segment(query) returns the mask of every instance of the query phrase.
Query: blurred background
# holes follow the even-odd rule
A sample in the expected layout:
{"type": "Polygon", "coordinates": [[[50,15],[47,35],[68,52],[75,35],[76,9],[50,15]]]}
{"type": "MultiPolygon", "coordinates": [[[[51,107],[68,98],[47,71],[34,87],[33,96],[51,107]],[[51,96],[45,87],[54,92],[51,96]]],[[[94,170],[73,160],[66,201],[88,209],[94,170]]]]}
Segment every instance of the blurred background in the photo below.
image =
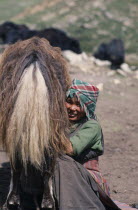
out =
{"type": "Polygon", "coordinates": [[[42,29],[52,27],[60,29],[65,31],[69,35],[79,40],[82,51],[86,51],[88,53],[93,53],[102,42],[110,42],[108,41],[115,38],[119,38],[124,41],[125,47],[127,53],[132,55],[138,53],[137,45],[138,41],[137,31],[138,27],[138,1],[136,0],[82,0],[68,0],[70,1],[62,0],[25,0],[21,1],[13,0],[0,0],[0,22],[1,24],[6,21],[11,21],[18,24],[23,24],[27,25],[31,29],[42,29]]]}

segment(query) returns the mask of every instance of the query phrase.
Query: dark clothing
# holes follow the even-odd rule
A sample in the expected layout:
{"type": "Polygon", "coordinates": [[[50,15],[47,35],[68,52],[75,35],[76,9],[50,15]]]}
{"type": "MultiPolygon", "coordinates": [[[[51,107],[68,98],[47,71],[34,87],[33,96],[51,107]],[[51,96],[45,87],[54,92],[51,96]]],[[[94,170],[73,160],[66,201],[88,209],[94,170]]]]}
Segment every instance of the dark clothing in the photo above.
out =
{"type": "Polygon", "coordinates": [[[105,208],[99,199],[98,189],[96,184],[89,172],[87,172],[85,168],[81,165],[68,156],[63,156],[57,160],[57,162],[54,179],[55,192],[55,196],[58,202],[59,208],[61,210],[105,210],[105,208]]]}
{"type": "MultiPolygon", "coordinates": [[[[104,210],[106,209],[101,202],[99,198],[98,190],[97,185],[90,174],[86,170],[82,165],[78,163],[70,157],[65,155],[57,159],[57,161],[53,179],[53,183],[54,197],[56,201],[56,206],[57,204],[56,210],[104,210]]],[[[35,189],[34,182],[32,187],[30,183],[28,187],[34,190],[35,194],[37,192],[35,195],[35,199],[33,198],[31,194],[28,193],[27,186],[21,185],[22,187],[21,200],[22,206],[22,210],[34,210],[35,203],[34,202],[36,198],[38,204],[39,204],[42,198],[42,193],[41,189],[35,189]],[[30,202],[31,200],[31,204],[30,206],[30,202]]],[[[32,181],[29,178],[30,182],[32,181]]],[[[22,179],[23,181],[23,177],[22,175],[22,179]]],[[[36,178],[35,181],[37,182],[36,178]]]]}

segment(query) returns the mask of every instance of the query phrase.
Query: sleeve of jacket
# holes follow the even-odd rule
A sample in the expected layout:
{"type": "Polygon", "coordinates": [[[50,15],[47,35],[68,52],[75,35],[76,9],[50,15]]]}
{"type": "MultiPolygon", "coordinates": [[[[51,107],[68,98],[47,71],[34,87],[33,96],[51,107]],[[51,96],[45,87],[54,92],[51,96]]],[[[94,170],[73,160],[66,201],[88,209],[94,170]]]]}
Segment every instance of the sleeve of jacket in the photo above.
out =
{"type": "Polygon", "coordinates": [[[70,138],[71,143],[72,143],[74,154],[78,156],[79,155],[85,150],[90,148],[97,151],[102,152],[103,150],[102,136],[102,132],[101,127],[97,121],[93,120],[90,120],[85,123],[84,124],[80,129],[81,130],[78,130],[74,136],[70,138]]]}

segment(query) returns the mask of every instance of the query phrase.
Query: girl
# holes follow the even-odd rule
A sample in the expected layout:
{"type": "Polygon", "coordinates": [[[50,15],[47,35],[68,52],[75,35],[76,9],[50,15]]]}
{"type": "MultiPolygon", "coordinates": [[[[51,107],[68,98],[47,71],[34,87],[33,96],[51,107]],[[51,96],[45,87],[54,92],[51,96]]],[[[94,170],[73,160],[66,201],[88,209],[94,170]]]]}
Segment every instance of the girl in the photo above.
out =
{"type": "Polygon", "coordinates": [[[94,112],[96,107],[97,97],[98,99],[99,92],[98,88],[88,83],[84,82],[80,80],[74,79],[72,85],[67,92],[66,106],[67,108],[69,118],[71,125],[70,132],[70,136],[71,146],[70,151],[72,154],[75,160],[76,160],[84,166],[91,174],[95,180],[102,187],[105,192],[109,195],[109,189],[105,179],[102,176],[99,169],[98,157],[103,154],[104,148],[104,143],[102,131],[101,127],[98,121],[94,112]]]}

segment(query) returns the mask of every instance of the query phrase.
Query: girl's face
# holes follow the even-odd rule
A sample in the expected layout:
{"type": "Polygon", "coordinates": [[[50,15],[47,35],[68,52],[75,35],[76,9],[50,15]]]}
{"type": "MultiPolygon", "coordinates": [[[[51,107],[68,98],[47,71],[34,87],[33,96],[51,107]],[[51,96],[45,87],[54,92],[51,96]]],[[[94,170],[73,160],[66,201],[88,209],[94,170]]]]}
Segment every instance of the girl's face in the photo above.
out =
{"type": "Polygon", "coordinates": [[[70,98],[69,96],[66,101],[66,105],[65,103],[68,112],[69,120],[72,121],[77,121],[81,119],[86,116],[86,114],[84,110],[81,106],[80,103],[76,97],[70,98]]]}

